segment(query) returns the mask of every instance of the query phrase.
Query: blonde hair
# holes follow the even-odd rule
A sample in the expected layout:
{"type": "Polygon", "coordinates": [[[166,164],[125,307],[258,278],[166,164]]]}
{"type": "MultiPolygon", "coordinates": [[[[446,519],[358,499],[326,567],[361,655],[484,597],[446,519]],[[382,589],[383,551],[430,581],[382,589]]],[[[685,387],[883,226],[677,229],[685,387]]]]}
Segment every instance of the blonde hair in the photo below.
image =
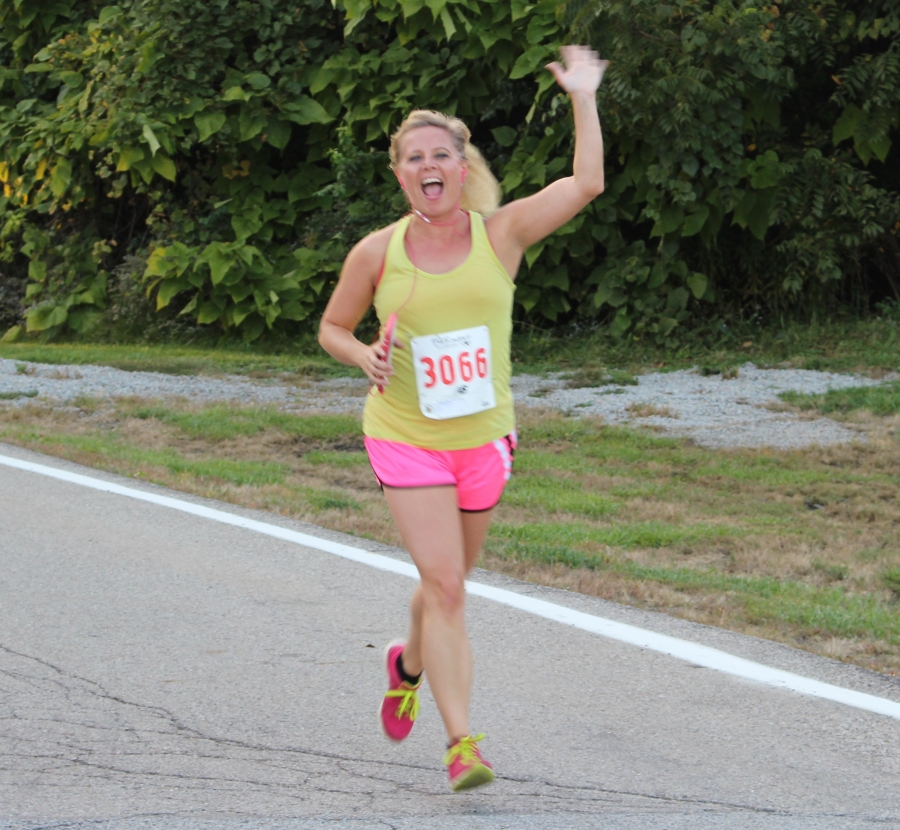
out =
{"type": "Polygon", "coordinates": [[[485,216],[490,216],[499,208],[501,193],[499,184],[491,172],[480,151],[470,143],[471,134],[464,122],[458,118],[429,110],[415,110],[405,119],[391,137],[390,151],[391,167],[398,165],[401,140],[411,131],[421,127],[432,126],[442,128],[450,134],[454,147],[462,160],[467,161],[467,173],[463,187],[460,206],[485,216]]]}

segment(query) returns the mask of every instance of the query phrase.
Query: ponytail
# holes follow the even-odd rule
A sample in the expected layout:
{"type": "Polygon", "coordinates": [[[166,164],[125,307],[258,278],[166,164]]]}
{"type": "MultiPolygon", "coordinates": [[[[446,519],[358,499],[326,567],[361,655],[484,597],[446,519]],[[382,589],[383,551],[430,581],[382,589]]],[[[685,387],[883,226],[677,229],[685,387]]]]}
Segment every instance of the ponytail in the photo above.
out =
{"type": "Polygon", "coordinates": [[[499,183],[490,170],[480,151],[470,143],[465,144],[465,157],[468,163],[468,172],[464,183],[461,200],[461,207],[475,212],[487,217],[494,213],[498,209],[502,195],[499,183]]]}

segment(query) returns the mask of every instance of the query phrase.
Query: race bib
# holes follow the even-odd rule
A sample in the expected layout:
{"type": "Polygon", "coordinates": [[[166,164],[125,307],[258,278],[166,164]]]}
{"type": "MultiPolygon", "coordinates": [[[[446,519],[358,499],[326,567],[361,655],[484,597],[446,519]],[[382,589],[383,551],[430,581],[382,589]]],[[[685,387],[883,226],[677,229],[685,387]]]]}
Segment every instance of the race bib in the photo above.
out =
{"type": "Polygon", "coordinates": [[[492,373],[491,346],[488,326],[477,327],[413,338],[411,344],[419,404],[422,414],[431,419],[444,420],[478,413],[496,407],[492,373]]]}

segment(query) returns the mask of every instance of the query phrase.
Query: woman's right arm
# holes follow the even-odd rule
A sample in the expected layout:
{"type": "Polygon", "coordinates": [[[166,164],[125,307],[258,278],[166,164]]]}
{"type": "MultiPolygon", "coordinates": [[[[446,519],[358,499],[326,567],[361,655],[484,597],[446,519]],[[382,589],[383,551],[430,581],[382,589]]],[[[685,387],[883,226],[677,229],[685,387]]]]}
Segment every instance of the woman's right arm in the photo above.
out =
{"type": "Polygon", "coordinates": [[[386,251],[390,230],[386,228],[367,236],[355,246],[345,260],[340,277],[321,320],[318,340],[321,346],[333,357],[340,362],[361,368],[371,383],[386,386],[393,372],[392,366],[382,359],[379,347],[366,345],[355,337],[354,331],[373,302],[375,289],[386,251]]]}

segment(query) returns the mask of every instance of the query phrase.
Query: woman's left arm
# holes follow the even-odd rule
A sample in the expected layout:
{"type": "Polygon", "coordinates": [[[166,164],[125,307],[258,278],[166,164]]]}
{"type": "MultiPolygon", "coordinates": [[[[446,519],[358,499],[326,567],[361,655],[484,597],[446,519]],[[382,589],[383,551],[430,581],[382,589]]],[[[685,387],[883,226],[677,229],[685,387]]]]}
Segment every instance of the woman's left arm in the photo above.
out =
{"type": "Polygon", "coordinates": [[[489,234],[496,249],[509,248],[518,249],[519,254],[531,245],[553,232],[574,216],[604,189],[603,139],[596,104],[596,93],[609,62],[600,60],[589,47],[566,46],[561,49],[565,66],[555,62],[548,66],[558,83],[570,95],[575,125],[575,150],[572,176],[555,181],[534,195],[506,204],[487,221],[489,234]]]}

